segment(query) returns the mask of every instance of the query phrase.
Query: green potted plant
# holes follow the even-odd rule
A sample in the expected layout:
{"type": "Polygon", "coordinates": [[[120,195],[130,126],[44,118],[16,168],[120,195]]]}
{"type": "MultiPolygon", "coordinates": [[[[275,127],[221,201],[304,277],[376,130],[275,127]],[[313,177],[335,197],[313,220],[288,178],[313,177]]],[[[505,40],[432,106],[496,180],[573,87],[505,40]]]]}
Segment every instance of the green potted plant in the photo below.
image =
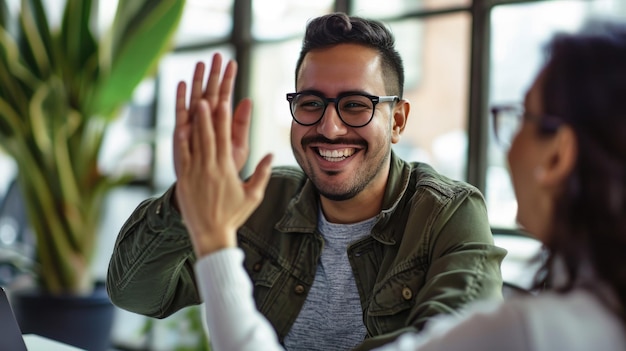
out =
{"type": "Polygon", "coordinates": [[[60,28],[51,28],[42,0],[22,0],[18,16],[9,16],[6,1],[0,2],[0,147],[16,161],[18,172],[18,182],[23,195],[29,221],[36,240],[36,275],[40,290],[55,295],[88,295],[94,287],[91,266],[105,197],[110,190],[128,181],[127,177],[106,174],[99,168],[98,161],[107,127],[118,115],[121,108],[129,101],[136,86],[155,70],[160,57],[169,49],[184,7],[185,0],[120,0],[111,26],[103,35],[94,35],[96,11],[93,0],[66,0],[60,28]]]}

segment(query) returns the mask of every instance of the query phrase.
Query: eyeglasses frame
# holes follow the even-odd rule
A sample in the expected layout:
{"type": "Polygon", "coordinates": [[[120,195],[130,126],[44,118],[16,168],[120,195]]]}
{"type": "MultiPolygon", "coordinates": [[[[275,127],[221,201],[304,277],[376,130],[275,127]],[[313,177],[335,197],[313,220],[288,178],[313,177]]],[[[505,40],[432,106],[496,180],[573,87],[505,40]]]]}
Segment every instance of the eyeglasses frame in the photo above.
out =
{"type": "Polygon", "coordinates": [[[342,93],[333,98],[328,98],[319,92],[311,91],[301,91],[303,92],[287,93],[286,98],[289,103],[290,112],[294,121],[298,124],[304,126],[311,126],[320,122],[324,115],[328,106],[331,102],[334,103],[337,114],[342,122],[346,125],[353,128],[359,128],[364,127],[372,121],[376,107],[379,103],[390,102],[396,102],[401,99],[396,95],[388,96],[378,96],[355,92],[348,92],[342,93]],[[368,98],[372,103],[372,114],[366,123],[362,125],[353,125],[346,122],[341,115],[338,102],[343,98],[349,96],[362,96],[368,98]],[[312,95],[320,98],[324,103],[324,107],[319,119],[312,123],[302,123],[295,117],[292,103],[294,99],[301,95],[312,95]]]}
{"type": "Polygon", "coordinates": [[[544,134],[552,134],[563,124],[563,119],[554,115],[546,114],[532,114],[528,113],[522,104],[516,103],[512,104],[501,104],[495,105],[490,108],[490,112],[492,119],[494,137],[500,144],[510,146],[500,139],[498,131],[498,116],[504,111],[519,111],[514,115],[522,121],[530,121],[538,124],[540,131],[544,134]]]}

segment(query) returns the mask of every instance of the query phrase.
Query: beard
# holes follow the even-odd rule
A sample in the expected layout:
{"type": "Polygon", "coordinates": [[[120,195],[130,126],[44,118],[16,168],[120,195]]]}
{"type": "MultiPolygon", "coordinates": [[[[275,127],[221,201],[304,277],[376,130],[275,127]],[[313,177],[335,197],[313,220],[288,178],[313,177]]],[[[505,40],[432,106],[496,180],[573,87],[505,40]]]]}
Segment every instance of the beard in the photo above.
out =
{"type": "MultiPolygon", "coordinates": [[[[353,182],[348,186],[344,186],[341,184],[337,184],[337,186],[325,186],[321,183],[316,175],[312,173],[309,177],[315,186],[320,195],[334,201],[345,201],[353,198],[366,188],[367,186],[371,182],[374,177],[363,177],[357,174],[353,182]]],[[[378,168],[379,171],[382,167],[382,163],[378,168]]],[[[326,174],[332,176],[331,171],[326,174]]]]}
{"type": "Polygon", "coordinates": [[[321,171],[322,173],[315,171],[315,161],[305,156],[304,152],[297,152],[292,141],[292,149],[297,162],[306,175],[310,179],[321,196],[334,201],[345,201],[353,198],[366,189],[383,170],[389,159],[391,154],[390,150],[391,146],[388,143],[386,149],[383,144],[373,148],[369,148],[367,143],[362,140],[330,140],[320,136],[304,138],[301,141],[301,150],[307,150],[307,145],[314,142],[329,144],[341,144],[360,145],[364,147],[354,155],[364,153],[365,159],[349,181],[332,179],[342,175],[343,171],[321,171]],[[370,150],[374,150],[372,155],[370,150]]]}

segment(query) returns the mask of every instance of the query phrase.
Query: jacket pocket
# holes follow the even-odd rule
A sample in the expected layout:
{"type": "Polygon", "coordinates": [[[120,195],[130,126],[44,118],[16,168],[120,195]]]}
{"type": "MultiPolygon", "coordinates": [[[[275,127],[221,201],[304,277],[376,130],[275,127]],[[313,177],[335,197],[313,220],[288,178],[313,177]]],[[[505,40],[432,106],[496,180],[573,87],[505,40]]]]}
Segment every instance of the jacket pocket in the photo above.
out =
{"type": "Polygon", "coordinates": [[[244,241],[240,241],[239,245],[245,253],[244,267],[252,280],[254,286],[253,293],[257,306],[263,306],[271,290],[280,276],[281,269],[271,257],[256,247],[244,241]]]}
{"type": "Polygon", "coordinates": [[[408,320],[411,312],[417,303],[417,298],[420,291],[424,284],[425,278],[425,273],[413,267],[412,269],[406,270],[396,274],[384,280],[375,286],[372,296],[367,307],[366,316],[366,321],[367,327],[372,335],[376,335],[390,332],[410,325],[411,321],[408,320]]]}

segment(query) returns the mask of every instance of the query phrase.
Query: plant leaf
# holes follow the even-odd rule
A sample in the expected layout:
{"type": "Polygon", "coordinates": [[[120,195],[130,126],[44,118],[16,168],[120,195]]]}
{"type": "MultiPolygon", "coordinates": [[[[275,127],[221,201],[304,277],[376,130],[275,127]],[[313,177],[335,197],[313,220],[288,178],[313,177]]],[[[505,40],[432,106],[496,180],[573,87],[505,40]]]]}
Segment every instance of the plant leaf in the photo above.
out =
{"type": "Polygon", "coordinates": [[[0,145],[5,145],[9,138],[16,135],[22,137],[25,131],[25,127],[22,122],[19,115],[12,107],[7,101],[0,97],[0,136],[3,138],[0,138],[0,145]]]}
{"type": "Polygon", "coordinates": [[[59,50],[68,64],[72,68],[69,72],[74,72],[78,69],[82,69],[86,62],[93,54],[97,50],[97,45],[91,32],[89,20],[92,9],[92,0],[67,0],[62,22],[59,38],[59,50]]]}
{"type": "Polygon", "coordinates": [[[121,0],[113,27],[103,39],[94,37],[89,27],[94,24],[93,0],[66,0],[61,26],[58,32],[51,32],[41,0],[21,0],[21,11],[11,28],[6,17],[6,1],[0,0],[0,145],[17,161],[19,182],[26,200],[29,222],[36,236],[40,278],[44,289],[54,294],[84,292],[91,287],[88,266],[93,256],[104,198],[110,189],[125,183],[130,179],[101,173],[98,166],[103,137],[113,113],[131,98],[134,89],[156,65],[168,46],[182,14],[185,0],[121,0]]]}
{"type": "Polygon", "coordinates": [[[119,0],[114,22],[112,28],[111,34],[112,38],[110,54],[112,58],[119,56],[119,51],[123,48],[126,36],[136,31],[137,24],[142,22],[146,15],[154,10],[155,5],[159,5],[156,1],[144,0],[119,0]]]}
{"type": "Polygon", "coordinates": [[[50,32],[49,26],[44,7],[41,0],[22,0],[21,4],[20,23],[23,36],[19,42],[23,58],[31,70],[40,78],[45,80],[51,72],[53,66],[52,59],[53,61],[51,46],[53,42],[50,32]]]}
{"type": "Polygon", "coordinates": [[[10,20],[10,16],[8,5],[6,1],[0,1],[0,27],[7,28],[10,20]]]}
{"type": "Polygon", "coordinates": [[[67,88],[69,102],[71,107],[82,112],[89,113],[86,109],[92,93],[92,82],[97,80],[97,62],[98,45],[92,34],[89,21],[92,10],[92,0],[67,0],[62,22],[57,49],[57,61],[60,67],[60,71],[67,88]]]}
{"type": "MultiPolygon", "coordinates": [[[[181,16],[185,0],[165,0],[159,2],[145,1],[140,11],[141,18],[134,17],[133,26],[126,26],[118,21],[114,23],[114,31],[116,25],[126,27],[129,31],[119,42],[119,50],[110,50],[113,54],[111,72],[104,80],[96,94],[97,98],[95,111],[102,111],[105,116],[114,112],[120,104],[129,100],[135,88],[156,65],[163,52],[167,49],[181,16]]],[[[121,6],[129,1],[121,1],[121,6]]]]}
{"type": "Polygon", "coordinates": [[[28,68],[23,65],[17,43],[13,39],[8,31],[0,27],[0,97],[3,97],[17,113],[23,116],[27,115],[28,101],[38,83],[37,79],[28,68]]]}

